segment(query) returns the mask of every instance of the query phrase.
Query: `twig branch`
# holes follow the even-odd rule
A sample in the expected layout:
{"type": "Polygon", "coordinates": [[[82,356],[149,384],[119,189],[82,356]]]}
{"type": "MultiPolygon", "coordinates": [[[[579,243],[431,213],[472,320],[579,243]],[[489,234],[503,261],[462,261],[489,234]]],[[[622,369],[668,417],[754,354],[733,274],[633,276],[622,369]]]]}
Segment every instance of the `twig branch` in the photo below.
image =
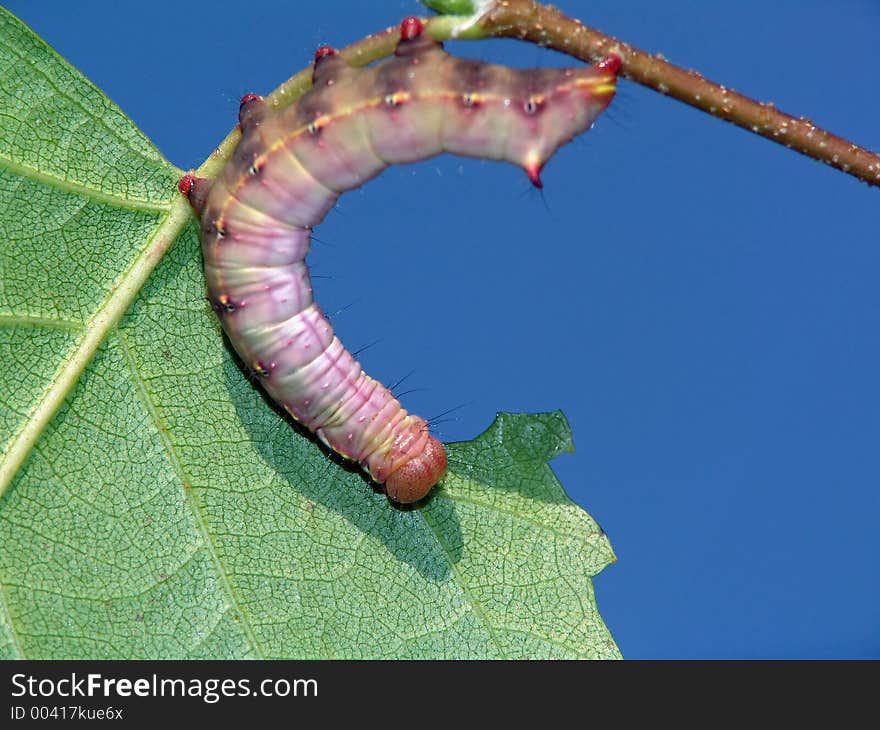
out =
{"type": "Polygon", "coordinates": [[[880,155],[818,127],[805,117],[797,118],[776,110],[772,104],[758,102],[706,79],[694,71],[686,70],[604,34],[562,14],[558,9],[529,0],[499,0],[480,21],[479,25],[487,36],[519,38],[560,51],[585,61],[597,61],[609,53],[617,53],[622,59],[622,73],[625,77],[824,163],[853,176],[871,185],[880,187],[880,155]]]}

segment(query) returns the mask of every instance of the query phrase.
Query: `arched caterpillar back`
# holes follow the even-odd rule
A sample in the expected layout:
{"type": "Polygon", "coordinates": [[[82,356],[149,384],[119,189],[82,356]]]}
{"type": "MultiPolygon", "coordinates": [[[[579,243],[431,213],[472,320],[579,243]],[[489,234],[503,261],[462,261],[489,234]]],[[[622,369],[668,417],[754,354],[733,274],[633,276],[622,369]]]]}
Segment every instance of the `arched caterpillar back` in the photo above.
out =
{"type": "Polygon", "coordinates": [[[313,298],[306,261],[312,228],[321,222],[340,194],[363,184],[391,164],[415,162],[444,152],[510,162],[522,167],[539,188],[541,168],[559,147],[588,128],[614,97],[620,60],[612,55],[592,68],[519,70],[451,56],[425,33],[418,18],[404,19],[395,57],[368,68],[352,68],[331,47],[321,47],[315,54],[313,88],[293,106],[272,112],[258,95],[243,97],[239,115],[242,137],[230,160],[214,181],[186,175],[179,184],[201,219],[201,239],[209,298],[232,344],[272,398],[334,450],[361,465],[392,500],[406,504],[423,498],[445,473],[447,461],[443,444],[429,433],[425,419],[409,414],[383,385],[365,374],[337,337],[313,298]]]}

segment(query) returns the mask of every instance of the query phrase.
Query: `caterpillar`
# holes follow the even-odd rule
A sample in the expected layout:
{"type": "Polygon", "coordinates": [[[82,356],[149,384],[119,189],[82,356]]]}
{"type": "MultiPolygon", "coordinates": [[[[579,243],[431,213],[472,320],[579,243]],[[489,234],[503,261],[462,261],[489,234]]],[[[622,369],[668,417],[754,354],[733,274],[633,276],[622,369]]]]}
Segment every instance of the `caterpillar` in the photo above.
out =
{"type": "Polygon", "coordinates": [[[534,185],[541,188],[540,169],[560,146],[588,128],[614,97],[621,60],[613,54],[591,68],[522,70],[451,56],[426,33],[420,19],[411,16],[402,22],[394,57],[367,68],[353,68],[332,48],[324,45],[315,52],[312,88],[290,107],[273,111],[258,94],[243,96],[238,114],[242,137],[222,171],[213,181],[186,174],[178,185],[198,215],[208,297],[237,353],[255,374],[265,391],[297,421],[311,430],[325,445],[360,465],[395,503],[412,503],[424,497],[446,472],[447,458],[443,444],[429,432],[425,419],[409,414],[387,388],[367,375],[338,339],[313,297],[306,259],[312,228],[321,222],[340,194],[363,184],[390,165],[415,162],[446,152],[472,157],[509,161],[523,168],[534,185]]]}

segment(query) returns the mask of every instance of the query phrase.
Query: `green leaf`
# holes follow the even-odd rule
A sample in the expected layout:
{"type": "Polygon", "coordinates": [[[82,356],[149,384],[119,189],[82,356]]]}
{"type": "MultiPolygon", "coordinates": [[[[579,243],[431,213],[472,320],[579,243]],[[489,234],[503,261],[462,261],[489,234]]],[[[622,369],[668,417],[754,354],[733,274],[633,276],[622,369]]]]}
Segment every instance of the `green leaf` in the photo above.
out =
{"type": "Polygon", "coordinates": [[[422,0],[423,4],[438,13],[449,15],[470,15],[476,12],[479,5],[486,2],[481,3],[477,0],[422,0]]]}
{"type": "Polygon", "coordinates": [[[615,558],[598,525],[567,498],[545,462],[572,446],[562,414],[503,415],[474,442],[450,445],[451,473],[419,509],[396,509],[355,470],[339,463],[291,425],[241,373],[205,300],[196,225],[174,186],[179,174],[110,102],[8,12],[0,9],[0,258],[0,445],[0,628],[0,658],[489,657],[618,657],[617,649],[597,610],[590,579],[615,558]]]}
{"type": "Polygon", "coordinates": [[[432,32],[436,38],[440,39],[444,38],[477,39],[484,37],[484,31],[479,24],[481,20],[489,14],[497,4],[497,0],[422,0],[423,4],[441,15],[432,19],[432,32]]]}

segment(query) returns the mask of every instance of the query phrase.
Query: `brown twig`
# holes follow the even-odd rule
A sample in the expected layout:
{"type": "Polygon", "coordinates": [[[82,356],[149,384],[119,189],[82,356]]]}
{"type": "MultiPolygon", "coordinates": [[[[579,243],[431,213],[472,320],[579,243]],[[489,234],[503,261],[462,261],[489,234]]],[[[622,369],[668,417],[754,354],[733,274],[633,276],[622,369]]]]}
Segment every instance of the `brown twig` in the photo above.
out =
{"type": "Polygon", "coordinates": [[[760,103],[706,79],[694,71],[686,70],[586,26],[579,21],[566,16],[554,7],[542,5],[531,0],[500,0],[479,23],[485,35],[518,38],[560,51],[585,61],[595,62],[609,53],[617,53],[622,59],[622,74],[628,79],[651,88],[831,166],[872,185],[880,187],[880,155],[866,149],[816,126],[808,119],[794,117],[779,111],[771,103],[760,103]]]}

